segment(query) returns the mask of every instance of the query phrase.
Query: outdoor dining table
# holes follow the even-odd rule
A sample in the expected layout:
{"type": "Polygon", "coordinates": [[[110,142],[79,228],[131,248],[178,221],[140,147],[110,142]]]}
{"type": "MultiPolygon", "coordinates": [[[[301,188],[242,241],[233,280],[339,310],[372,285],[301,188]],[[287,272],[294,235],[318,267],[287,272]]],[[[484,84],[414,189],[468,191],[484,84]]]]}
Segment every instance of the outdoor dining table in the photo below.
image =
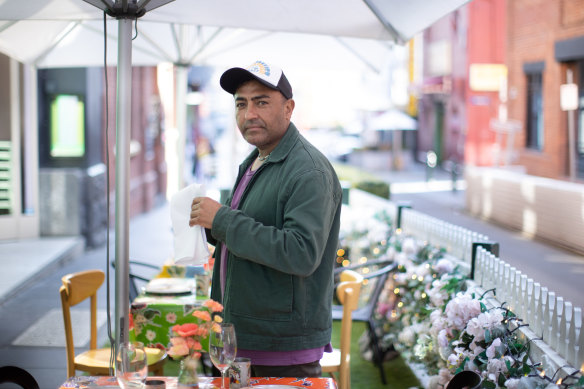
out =
{"type": "MultiPolygon", "coordinates": [[[[165,349],[169,347],[171,329],[174,325],[197,322],[196,318],[192,316],[193,312],[202,306],[203,302],[208,299],[208,295],[204,293],[195,293],[194,277],[176,277],[176,274],[171,273],[171,277],[158,277],[153,279],[136,298],[131,304],[130,311],[130,324],[129,332],[130,340],[140,342],[149,347],[154,347],[165,349]],[[153,285],[164,286],[168,291],[164,288],[154,289],[148,287],[153,285]],[[193,286],[188,286],[191,281],[193,286]]],[[[169,274],[165,268],[162,274],[169,274]]]]}
{"type": "MultiPolygon", "coordinates": [[[[317,378],[272,377],[253,377],[249,379],[251,387],[257,386],[261,387],[266,385],[289,386],[293,388],[330,389],[336,389],[336,385],[333,379],[325,377],[317,378]]],[[[60,386],[60,389],[71,388],[77,388],[81,389],[88,388],[108,388],[110,389],[119,388],[116,378],[111,376],[76,376],[70,378],[60,386]]],[[[220,388],[221,377],[208,377],[200,376],[199,383],[201,389],[210,388],[220,388]]],[[[177,389],[177,377],[148,377],[148,381],[157,380],[164,381],[164,385],[165,389],[177,389]]],[[[146,389],[151,385],[145,385],[146,389]]]]}

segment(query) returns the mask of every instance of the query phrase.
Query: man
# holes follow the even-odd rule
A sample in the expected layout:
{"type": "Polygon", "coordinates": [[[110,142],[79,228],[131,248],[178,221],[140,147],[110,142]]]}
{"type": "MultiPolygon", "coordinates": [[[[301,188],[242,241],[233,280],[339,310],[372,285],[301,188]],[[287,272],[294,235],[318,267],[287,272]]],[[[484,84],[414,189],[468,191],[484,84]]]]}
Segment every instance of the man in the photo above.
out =
{"type": "Polygon", "coordinates": [[[252,358],[252,376],[281,376],[304,377],[321,375],[320,360],[325,349],[329,352],[332,323],[331,308],[333,293],[333,264],[338,242],[342,192],[336,173],[326,158],[302,136],[290,120],[295,105],[290,84],[282,70],[258,60],[247,69],[233,68],[224,72],[219,82],[223,89],[234,95],[236,121],[244,139],[256,148],[241,164],[233,191],[225,206],[209,198],[195,198],[192,203],[190,225],[200,225],[206,228],[209,241],[216,244],[211,298],[224,304],[224,321],[234,323],[238,342],[238,356],[252,358]]]}

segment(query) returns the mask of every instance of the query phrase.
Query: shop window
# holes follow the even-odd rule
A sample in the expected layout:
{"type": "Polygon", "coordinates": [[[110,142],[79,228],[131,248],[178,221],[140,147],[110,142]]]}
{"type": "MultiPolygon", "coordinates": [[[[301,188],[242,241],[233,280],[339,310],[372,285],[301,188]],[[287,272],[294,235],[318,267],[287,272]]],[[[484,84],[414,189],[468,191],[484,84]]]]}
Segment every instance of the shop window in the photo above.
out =
{"type": "Polygon", "coordinates": [[[84,104],[80,96],[64,94],[60,94],[53,97],[50,108],[51,112],[50,132],[51,136],[50,151],[51,157],[83,157],[85,153],[84,104]]]}
{"type": "Polygon", "coordinates": [[[524,70],[526,74],[527,88],[527,105],[526,110],[527,114],[526,123],[526,147],[530,149],[539,150],[543,149],[544,130],[543,119],[544,112],[543,111],[543,62],[534,64],[524,65],[524,70]]]}
{"type": "Polygon", "coordinates": [[[527,93],[527,116],[526,125],[527,132],[526,147],[537,150],[542,150],[543,146],[543,105],[542,82],[542,73],[532,73],[527,75],[527,82],[528,86],[527,93]]]}

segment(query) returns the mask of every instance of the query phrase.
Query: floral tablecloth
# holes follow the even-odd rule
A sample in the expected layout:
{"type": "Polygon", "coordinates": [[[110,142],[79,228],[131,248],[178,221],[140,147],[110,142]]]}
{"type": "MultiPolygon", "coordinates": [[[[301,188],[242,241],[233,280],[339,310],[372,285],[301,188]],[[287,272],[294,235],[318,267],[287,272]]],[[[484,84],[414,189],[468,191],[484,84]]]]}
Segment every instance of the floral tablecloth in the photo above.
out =
{"type": "Polygon", "coordinates": [[[198,320],[191,315],[196,309],[200,308],[202,304],[207,298],[203,296],[196,296],[192,294],[172,296],[160,295],[152,295],[142,294],[137,297],[131,305],[130,312],[130,331],[129,335],[131,340],[142,342],[145,346],[165,349],[169,348],[170,330],[176,324],[192,323],[198,320]]]}
{"type": "MultiPolygon", "coordinates": [[[[280,377],[251,377],[250,382],[251,386],[262,385],[286,385],[292,388],[297,387],[319,389],[336,389],[335,381],[331,378],[302,378],[280,377]]],[[[103,377],[91,376],[78,376],[71,378],[61,385],[60,389],[71,388],[79,388],[77,389],[104,387],[117,388],[118,384],[115,377],[101,376],[103,377]]],[[[200,377],[200,389],[207,388],[219,387],[220,383],[220,378],[204,377],[200,377]]],[[[165,389],[177,389],[177,377],[149,377],[148,380],[161,380],[165,381],[165,389]]]]}

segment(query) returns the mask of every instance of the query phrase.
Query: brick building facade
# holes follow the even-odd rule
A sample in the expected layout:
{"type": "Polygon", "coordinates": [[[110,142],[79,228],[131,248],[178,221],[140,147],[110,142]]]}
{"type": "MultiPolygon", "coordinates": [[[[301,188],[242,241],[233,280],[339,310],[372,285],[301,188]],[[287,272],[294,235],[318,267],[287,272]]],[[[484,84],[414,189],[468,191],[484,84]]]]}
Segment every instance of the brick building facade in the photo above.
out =
{"type": "Polygon", "coordinates": [[[474,0],[441,19],[423,33],[424,57],[424,77],[419,104],[419,124],[418,144],[421,151],[433,150],[437,153],[439,161],[458,160],[472,166],[497,166],[520,165],[527,174],[558,179],[584,180],[584,0],[474,0]],[[578,86],[577,108],[569,113],[560,106],[561,86],[571,82],[578,86]]]}
{"type": "Polygon", "coordinates": [[[508,83],[509,99],[508,106],[509,118],[522,122],[522,129],[516,138],[514,146],[517,151],[517,157],[514,162],[525,167],[528,174],[559,179],[569,178],[572,172],[580,180],[584,179],[584,116],[583,82],[584,58],[584,0],[510,0],[507,5],[508,21],[507,49],[508,83]],[[567,83],[570,71],[573,82],[579,86],[579,107],[574,123],[573,141],[569,141],[568,112],[563,110],[560,104],[560,86],[567,83]],[[576,152],[574,167],[570,162],[570,147],[576,152]],[[541,102],[533,101],[539,87],[541,102]],[[539,107],[540,113],[534,112],[539,107]]]}

